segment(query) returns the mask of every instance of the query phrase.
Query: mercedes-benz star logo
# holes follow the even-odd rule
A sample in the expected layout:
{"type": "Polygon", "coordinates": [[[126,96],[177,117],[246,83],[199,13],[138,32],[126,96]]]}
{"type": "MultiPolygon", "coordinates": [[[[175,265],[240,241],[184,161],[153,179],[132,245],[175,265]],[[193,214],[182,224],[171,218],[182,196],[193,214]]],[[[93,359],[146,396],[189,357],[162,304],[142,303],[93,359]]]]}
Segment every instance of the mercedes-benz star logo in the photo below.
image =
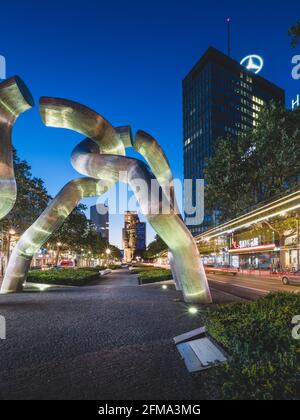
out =
{"type": "Polygon", "coordinates": [[[264,63],[263,58],[257,55],[250,55],[244,58],[243,58],[240,64],[243,66],[244,66],[250,71],[256,74],[257,74],[262,70],[264,63]]]}

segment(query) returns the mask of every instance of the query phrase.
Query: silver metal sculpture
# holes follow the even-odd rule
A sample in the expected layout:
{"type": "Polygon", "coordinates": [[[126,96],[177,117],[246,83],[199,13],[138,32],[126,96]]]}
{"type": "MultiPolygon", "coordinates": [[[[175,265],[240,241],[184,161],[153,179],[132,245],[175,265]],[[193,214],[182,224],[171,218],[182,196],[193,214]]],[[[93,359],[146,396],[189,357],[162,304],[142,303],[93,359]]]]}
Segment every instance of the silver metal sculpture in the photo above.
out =
{"type": "Polygon", "coordinates": [[[71,160],[74,167],[80,174],[90,177],[72,182],[66,186],[35,223],[22,237],[13,252],[9,264],[2,286],[1,293],[15,292],[21,289],[29,268],[31,259],[37,251],[63,222],[83,196],[101,195],[104,191],[102,183],[97,181],[105,181],[105,190],[120,180],[130,185],[140,204],[143,213],[155,230],[168,246],[172,255],[172,266],[178,289],[182,289],[186,302],[205,303],[211,303],[211,296],[206,276],[195,241],[177,211],[172,183],[173,179],[169,164],[163,152],[156,141],[149,135],[143,132],[138,132],[134,144],[135,148],[144,156],[152,169],[154,175],[147,165],[136,159],[125,157],[125,149],[132,145],[131,132],[129,127],[114,129],[105,119],[95,112],[75,102],[53,98],[42,98],[40,102],[40,109],[42,118],[46,126],[71,129],[89,137],[80,143],[73,151],[71,160]],[[151,213],[151,182],[157,178],[162,188],[163,201],[169,201],[170,207],[169,214],[151,213]],[[136,180],[141,180],[148,186],[147,190],[137,188],[136,180]],[[171,195],[167,193],[171,188],[171,195]]]}
{"type": "Polygon", "coordinates": [[[34,104],[33,99],[28,89],[20,78],[14,77],[5,81],[0,84],[0,220],[4,218],[12,209],[15,205],[17,193],[17,188],[14,171],[13,158],[12,135],[13,126],[20,115],[31,108],[34,104]]]}

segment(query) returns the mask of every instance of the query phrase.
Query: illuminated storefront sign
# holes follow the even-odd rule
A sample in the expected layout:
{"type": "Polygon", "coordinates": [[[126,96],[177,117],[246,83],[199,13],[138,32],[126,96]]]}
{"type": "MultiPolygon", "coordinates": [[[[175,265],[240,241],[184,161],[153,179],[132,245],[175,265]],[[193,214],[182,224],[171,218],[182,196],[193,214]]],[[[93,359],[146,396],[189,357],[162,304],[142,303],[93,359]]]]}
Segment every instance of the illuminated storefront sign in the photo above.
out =
{"type": "Polygon", "coordinates": [[[240,64],[243,66],[247,68],[247,70],[256,74],[260,73],[264,65],[264,61],[263,61],[262,57],[261,57],[257,55],[249,55],[241,60],[240,64]]]}
{"type": "Polygon", "coordinates": [[[252,239],[240,241],[239,244],[240,248],[248,248],[255,247],[260,245],[259,242],[259,238],[252,238],[252,239]]]}

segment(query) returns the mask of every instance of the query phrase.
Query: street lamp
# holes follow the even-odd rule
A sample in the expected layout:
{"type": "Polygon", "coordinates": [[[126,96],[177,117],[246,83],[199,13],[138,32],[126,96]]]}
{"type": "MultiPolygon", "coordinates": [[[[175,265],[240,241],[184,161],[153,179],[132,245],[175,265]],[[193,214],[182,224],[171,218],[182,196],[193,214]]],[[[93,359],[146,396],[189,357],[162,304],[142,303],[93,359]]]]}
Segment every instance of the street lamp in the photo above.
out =
{"type": "Polygon", "coordinates": [[[88,251],[88,267],[91,267],[91,258],[92,252],[90,251],[88,251]]]}
{"type": "Polygon", "coordinates": [[[108,249],[110,248],[106,249],[107,261],[107,265],[109,263],[109,259],[111,255],[111,253],[112,253],[110,249],[108,249]]]}

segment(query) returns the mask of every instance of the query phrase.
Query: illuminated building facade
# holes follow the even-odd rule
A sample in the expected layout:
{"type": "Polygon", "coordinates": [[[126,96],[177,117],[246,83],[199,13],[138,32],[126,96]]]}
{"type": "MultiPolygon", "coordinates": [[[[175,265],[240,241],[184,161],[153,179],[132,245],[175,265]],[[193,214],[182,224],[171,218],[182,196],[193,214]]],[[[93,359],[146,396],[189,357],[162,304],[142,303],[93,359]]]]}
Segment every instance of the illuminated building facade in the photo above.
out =
{"type": "Polygon", "coordinates": [[[108,242],[109,242],[109,209],[106,205],[102,204],[97,204],[99,205],[92,206],[90,209],[90,217],[91,221],[95,226],[98,234],[104,239],[108,242]]]}
{"type": "Polygon", "coordinates": [[[139,215],[135,212],[125,212],[125,226],[123,230],[123,238],[124,258],[126,262],[132,262],[136,256],[146,250],[146,223],[140,222],[139,215]]]}
{"type": "MultiPolygon", "coordinates": [[[[184,143],[184,173],[185,179],[205,179],[205,169],[207,160],[214,156],[216,140],[221,137],[229,136],[234,138],[246,130],[255,127],[260,109],[263,105],[272,100],[285,103],[285,94],[283,90],[260,76],[249,71],[236,61],[213,48],[209,48],[200,60],[190,72],[183,81],[183,121],[184,143]]],[[[203,225],[190,227],[192,234],[196,235],[208,229],[217,223],[216,215],[206,214],[203,225]]],[[[195,196],[196,190],[194,185],[193,198],[194,206],[196,202],[195,196]]]]}
{"type": "Polygon", "coordinates": [[[261,205],[254,210],[239,217],[201,234],[197,238],[198,245],[205,265],[246,270],[255,270],[271,272],[300,270],[300,190],[261,205]]]}

